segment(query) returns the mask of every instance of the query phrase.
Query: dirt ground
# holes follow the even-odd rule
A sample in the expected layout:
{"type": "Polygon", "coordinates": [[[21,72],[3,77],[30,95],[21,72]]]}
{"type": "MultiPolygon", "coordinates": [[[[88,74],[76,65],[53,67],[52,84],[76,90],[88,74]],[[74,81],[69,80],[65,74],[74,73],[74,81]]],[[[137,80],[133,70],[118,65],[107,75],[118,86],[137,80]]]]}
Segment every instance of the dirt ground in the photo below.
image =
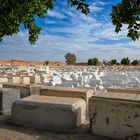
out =
{"type": "Polygon", "coordinates": [[[71,134],[64,134],[56,132],[52,132],[44,130],[38,130],[31,128],[27,128],[19,126],[14,125],[7,123],[7,121],[9,118],[10,117],[6,116],[1,115],[0,118],[0,140],[111,140],[111,139],[95,136],[91,135],[89,131],[89,125],[87,124],[80,130],[75,133],[71,134]]]}

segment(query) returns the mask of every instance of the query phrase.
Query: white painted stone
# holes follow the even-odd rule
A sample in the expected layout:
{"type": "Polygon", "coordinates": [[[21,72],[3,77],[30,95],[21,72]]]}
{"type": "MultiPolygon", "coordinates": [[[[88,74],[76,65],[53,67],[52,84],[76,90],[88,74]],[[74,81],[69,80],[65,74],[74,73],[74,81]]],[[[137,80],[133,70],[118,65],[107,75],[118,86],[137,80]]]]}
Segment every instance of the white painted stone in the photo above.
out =
{"type": "Polygon", "coordinates": [[[45,66],[45,71],[48,75],[49,71],[49,66],[45,66]]]}
{"type": "Polygon", "coordinates": [[[20,77],[14,76],[12,78],[12,83],[15,83],[20,84],[21,80],[20,82],[20,77]]]}
{"type": "Polygon", "coordinates": [[[35,76],[35,84],[37,84],[41,83],[41,77],[39,76],[35,76]]]}
{"type": "Polygon", "coordinates": [[[0,83],[4,83],[8,82],[8,78],[6,77],[0,77],[0,83]]]}
{"type": "Polygon", "coordinates": [[[26,84],[29,85],[30,83],[30,77],[22,77],[22,84],[26,84]]]}

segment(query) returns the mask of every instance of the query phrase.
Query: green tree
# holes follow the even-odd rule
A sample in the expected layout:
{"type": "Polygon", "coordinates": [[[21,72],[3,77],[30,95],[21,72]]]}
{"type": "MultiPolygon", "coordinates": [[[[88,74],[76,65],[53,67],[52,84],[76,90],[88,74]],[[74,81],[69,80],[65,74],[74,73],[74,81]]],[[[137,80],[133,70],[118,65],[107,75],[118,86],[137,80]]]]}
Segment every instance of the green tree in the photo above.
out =
{"type": "Polygon", "coordinates": [[[112,59],[110,62],[111,65],[113,65],[117,64],[117,60],[116,59],[112,59]]]}
{"type": "Polygon", "coordinates": [[[98,65],[99,64],[99,60],[96,58],[89,58],[88,61],[88,65],[98,65]]]}
{"type": "Polygon", "coordinates": [[[65,56],[66,62],[68,65],[74,65],[76,61],[76,55],[71,53],[67,53],[65,56]]]}
{"type": "Polygon", "coordinates": [[[115,6],[112,7],[112,11],[111,15],[112,21],[115,26],[115,32],[117,32],[117,33],[121,31],[123,24],[127,25],[128,32],[127,36],[131,38],[135,41],[137,39],[139,39],[140,35],[140,1],[138,0],[122,0],[120,3],[115,6]]]}
{"type": "MultiPolygon", "coordinates": [[[[20,25],[23,24],[26,30],[27,28],[28,30],[29,36],[29,40],[31,44],[34,44],[37,39],[38,39],[38,35],[40,34],[41,28],[36,23],[36,17],[43,18],[45,17],[45,15],[48,11],[49,10],[53,10],[54,4],[57,0],[0,0],[0,42],[4,36],[7,35],[11,35],[15,34],[20,31],[20,25]]],[[[76,9],[87,15],[89,12],[89,6],[90,5],[86,4],[85,0],[67,0],[70,5],[76,7],[76,9]]]]}
{"type": "Polygon", "coordinates": [[[130,63],[130,59],[128,57],[124,57],[123,59],[122,57],[121,64],[125,65],[129,65],[130,63]]]}
{"type": "Polygon", "coordinates": [[[99,64],[99,60],[97,58],[93,58],[93,65],[98,65],[99,64]]]}
{"type": "Polygon", "coordinates": [[[138,65],[139,63],[140,62],[136,59],[132,61],[131,64],[134,65],[138,65]]]}
{"type": "Polygon", "coordinates": [[[89,58],[88,61],[88,65],[93,65],[93,59],[89,58]]]}

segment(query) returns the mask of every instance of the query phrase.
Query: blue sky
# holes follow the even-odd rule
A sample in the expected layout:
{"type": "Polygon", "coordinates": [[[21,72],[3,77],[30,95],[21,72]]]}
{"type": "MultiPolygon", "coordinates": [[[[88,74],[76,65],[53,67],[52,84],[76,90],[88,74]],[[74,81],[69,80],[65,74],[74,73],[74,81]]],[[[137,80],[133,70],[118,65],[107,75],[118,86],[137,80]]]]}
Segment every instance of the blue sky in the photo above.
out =
{"type": "Polygon", "coordinates": [[[101,60],[105,60],[116,59],[120,60],[122,57],[126,57],[128,56],[131,60],[136,59],[140,59],[140,40],[135,42],[125,36],[127,36],[127,29],[124,25],[122,32],[117,35],[114,31],[114,27],[111,22],[111,18],[109,14],[111,13],[111,7],[121,0],[109,1],[111,0],[91,0],[87,1],[90,5],[90,15],[86,16],[75,10],[75,8],[67,4],[67,0],[62,2],[58,0],[56,1],[54,10],[50,11],[46,14],[46,18],[42,19],[37,19],[37,24],[42,27],[42,31],[40,35],[38,40],[35,45],[31,45],[28,41],[28,31],[23,29],[22,25],[19,33],[12,36],[5,36],[2,42],[0,42],[0,60],[7,60],[16,59],[20,60],[43,61],[47,60],[52,61],[65,61],[64,55],[70,52],[76,54],[78,62],[85,61],[89,58],[97,57],[101,60]]]}

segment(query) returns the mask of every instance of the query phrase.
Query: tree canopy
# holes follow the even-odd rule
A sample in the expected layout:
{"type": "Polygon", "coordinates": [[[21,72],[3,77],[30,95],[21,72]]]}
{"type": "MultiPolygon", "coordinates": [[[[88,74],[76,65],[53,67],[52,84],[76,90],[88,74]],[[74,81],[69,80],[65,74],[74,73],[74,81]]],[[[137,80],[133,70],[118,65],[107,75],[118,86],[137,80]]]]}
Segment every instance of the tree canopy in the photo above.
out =
{"type": "Polygon", "coordinates": [[[99,64],[99,60],[96,58],[89,58],[88,61],[88,65],[95,65],[95,66],[99,64]]]}
{"type": "Polygon", "coordinates": [[[117,60],[116,59],[112,59],[110,62],[112,66],[113,65],[117,64],[117,60]]]}
{"type": "Polygon", "coordinates": [[[134,66],[139,64],[139,60],[136,59],[132,61],[131,64],[134,65],[134,66]]]}
{"type": "MultiPolygon", "coordinates": [[[[49,11],[47,10],[52,10],[54,6],[55,1],[58,1],[56,0],[0,0],[0,42],[4,36],[7,35],[11,35],[15,34],[20,31],[20,25],[23,24],[26,30],[27,28],[29,32],[29,40],[31,44],[34,44],[36,40],[37,40],[41,30],[41,27],[37,26],[36,21],[36,17],[44,18],[46,13],[49,11]]],[[[89,5],[85,3],[85,0],[67,0],[70,5],[76,7],[76,9],[87,15],[89,12],[89,5]]]]}
{"type": "Polygon", "coordinates": [[[74,65],[76,61],[76,55],[72,53],[67,53],[65,56],[66,61],[67,65],[74,65]]]}
{"type": "MultiPolygon", "coordinates": [[[[41,28],[36,23],[36,17],[43,18],[44,18],[48,10],[53,10],[54,5],[57,0],[0,0],[0,42],[4,36],[7,35],[12,35],[18,33],[20,30],[20,25],[23,24],[26,30],[27,29],[28,29],[29,35],[29,40],[31,44],[34,44],[37,39],[38,39],[38,35],[40,34],[41,28]]],[[[140,35],[140,1],[138,0],[122,0],[120,3],[115,6],[113,6],[111,15],[113,24],[115,25],[115,31],[118,33],[122,28],[123,24],[129,25],[128,26],[128,32],[127,36],[135,40],[139,39],[140,35]]],[[[70,5],[75,7],[76,9],[80,11],[86,15],[89,13],[89,5],[84,1],[86,0],[66,0],[70,5]]]]}
{"type": "Polygon", "coordinates": [[[112,7],[112,14],[111,12],[112,21],[115,26],[115,32],[117,32],[117,33],[121,31],[123,24],[126,24],[127,26],[128,32],[127,36],[131,38],[133,39],[131,40],[135,40],[134,41],[139,39],[140,35],[140,0],[122,0],[122,2],[118,4],[117,5],[112,7]]]}
{"type": "Polygon", "coordinates": [[[48,66],[49,65],[49,61],[47,59],[44,63],[45,66],[48,66]]]}
{"type": "Polygon", "coordinates": [[[125,65],[129,65],[130,63],[130,59],[127,57],[125,57],[121,59],[121,64],[125,65]]]}

